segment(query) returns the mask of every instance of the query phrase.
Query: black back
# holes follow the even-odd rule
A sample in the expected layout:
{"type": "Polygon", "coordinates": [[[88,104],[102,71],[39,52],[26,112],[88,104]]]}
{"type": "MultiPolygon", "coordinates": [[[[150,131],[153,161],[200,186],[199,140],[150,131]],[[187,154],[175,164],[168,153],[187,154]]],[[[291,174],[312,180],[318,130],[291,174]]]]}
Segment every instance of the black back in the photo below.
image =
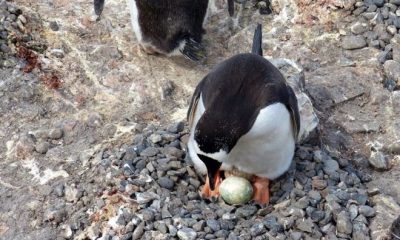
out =
{"type": "Polygon", "coordinates": [[[148,41],[157,48],[167,52],[174,50],[179,45],[179,40],[186,39],[190,39],[196,42],[200,43],[204,32],[203,26],[203,22],[208,6],[208,0],[136,0],[136,2],[139,14],[139,22],[143,36],[145,41],[148,41]]]}
{"type": "MultiPolygon", "coordinates": [[[[196,129],[195,138],[201,149],[209,153],[218,152],[221,148],[228,152],[234,147],[239,138],[250,130],[254,123],[261,109],[274,103],[280,102],[287,106],[288,110],[292,113],[294,107],[295,119],[299,127],[299,118],[296,98],[292,96],[293,92],[286,84],[285,80],[281,73],[268,61],[259,55],[251,54],[239,54],[221,63],[201,81],[198,88],[202,95],[206,111],[204,113],[197,124],[196,129]],[[296,102],[293,107],[293,100],[296,102]]],[[[298,128],[294,130],[298,132],[298,128]]]]}

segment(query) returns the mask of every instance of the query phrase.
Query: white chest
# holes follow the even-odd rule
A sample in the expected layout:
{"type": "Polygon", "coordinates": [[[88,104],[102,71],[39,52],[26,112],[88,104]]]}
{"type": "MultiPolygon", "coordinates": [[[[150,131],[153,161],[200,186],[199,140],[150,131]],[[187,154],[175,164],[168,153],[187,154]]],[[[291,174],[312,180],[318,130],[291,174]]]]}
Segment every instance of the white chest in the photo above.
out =
{"type": "MultiPolygon", "coordinates": [[[[286,107],[280,103],[275,103],[264,108],[260,112],[255,122],[249,132],[244,135],[240,138],[235,146],[224,160],[218,159],[223,162],[221,169],[226,170],[234,168],[244,172],[271,179],[277,178],[285,172],[290,166],[294,153],[295,143],[290,114],[286,107]]],[[[188,143],[189,153],[197,169],[203,173],[207,172],[206,167],[202,161],[198,158],[197,144],[194,139],[194,131],[198,121],[205,110],[201,97],[194,115],[193,125],[188,143]]]]}

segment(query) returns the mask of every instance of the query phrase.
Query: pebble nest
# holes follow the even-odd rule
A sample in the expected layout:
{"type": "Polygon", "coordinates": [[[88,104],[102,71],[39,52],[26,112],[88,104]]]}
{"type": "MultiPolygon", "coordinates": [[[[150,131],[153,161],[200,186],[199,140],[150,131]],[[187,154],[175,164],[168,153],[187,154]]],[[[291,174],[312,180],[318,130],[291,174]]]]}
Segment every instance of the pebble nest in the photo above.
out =
{"type": "MultiPolygon", "coordinates": [[[[94,239],[101,237],[105,239],[271,239],[319,239],[324,236],[328,239],[369,239],[369,218],[375,216],[375,210],[369,205],[368,196],[379,192],[368,192],[363,184],[369,180],[368,176],[360,172],[351,165],[347,159],[335,157],[316,147],[304,145],[298,147],[290,170],[283,176],[271,184],[271,205],[263,206],[252,203],[235,206],[226,205],[222,199],[212,202],[200,198],[199,191],[204,182],[202,176],[198,175],[186,157],[185,146],[188,135],[183,123],[177,123],[166,128],[150,126],[143,129],[140,134],[135,135],[132,144],[118,150],[114,149],[103,151],[99,173],[107,176],[107,188],[103,192],[98,206],[94,206],[90,218],[92,222],[91,227],[85,230],[94,239]]],[[[79,229],[72,230],[71,226],[66,225],[70,233],[69,237],[81,235],[79,229]]]]}

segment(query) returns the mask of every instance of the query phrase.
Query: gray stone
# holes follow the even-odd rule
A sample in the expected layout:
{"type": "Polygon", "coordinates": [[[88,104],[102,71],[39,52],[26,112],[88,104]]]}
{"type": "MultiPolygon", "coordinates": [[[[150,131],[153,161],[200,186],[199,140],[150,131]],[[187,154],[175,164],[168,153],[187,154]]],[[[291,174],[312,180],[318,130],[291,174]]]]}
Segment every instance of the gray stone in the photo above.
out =
{"type": "Polygon", "coordinates": [[[282,226],[277,220],[277,217],[273,215],[269,215],[264,218],[263,223],[267,229],[268,230],[277,232],[284,228],[282,226]]]}
{"type": "Polygon", "coordinates": [[[59,197],[63,197],[64,195],[64,184],[59,184],[53,189],[55,190],[53,190],[55,194],[59,197]]]}
{"type": "Polygon", "coordinates": [[[362,15],[365,19],[370,20],[372,20],[376,15],[376,13],[374,12],[364,12],[362,15]]]}
{"type": "Polygon", "coordinates": [[[336,172],[339,168],[339,166],[338,162],[332,159],[329,159],[323,162],[323,168],[324,172],[328,174],[329,175],[330,175],[336,172]]]}
{"type": "Polygon", "coordinates": [[[169,235],[174,237],[175,236],[177,235],[177,231],[178,231],[175,226],[171,225],[167,225],[168,227],[169,235]]]}
{"type": "Polygon", "coordinates": [[[41,141],[37,143],[35,147],[36,152],[43,154],[44,154],[49,150],[50,144],[47,142],[41,141]]]}
{"type": "Polygon", "coordinates": [[[324,219],[325,217],[325,212],[323,211],[315,210],[317,211],[313,211],[311,214],[311,218],[314,222],[318,222],[324,219]]]}
{"type": "Polygon", "coordinates": [[[392,35],[387,32],[387,26],[386,28],[385,24],[378,24],[374,27],[373,31],[376,32],[380,40],[385,41],[383,42],[389,43],[391,38],[392,38],[392,35]]]}
{"type": "Polygon", "coordinates": [[[168,131],[172,133],[178,133],[183,131],[184,129],[184,122],[177,122],[179,123],[175,123],[171,125],[167,128],[167,132],[168,131]]]}
{"type": "Polygon", "coordinates": [[[290,239],[293,240],[300,240],[302,238],[302,234],[303,233],[294,231],[290,233],[290,239]]]}
{"type": "Polygon", "coordinates": [[[293,206],[301,209],[306,209],[304,208],[308,207],[310,202],[308,197],[306,196],[305,196],[301,198],[296,201],[293,206]]]}
{"type": "Polygon", "coordinates": [[[318,203],[321,199],[321,195],[318,191],[312,190],[308,192],[308,196],[312,199],[316,200],[318,203]]]}
{"type": "Polygon", "coordinates": [[[149,140],[153,143],[157,143],[161,142],[162,138],[163,137],[159,134],[152,134],[149,136],[149,140]]]}
{"type": "Polygon", "coordinates": [[[349,206],[349,212],[350,220],[353,221],[358,215],[358,207],[355,205],[353,204],[349,206]]]}
{"type": "Polygon", "coordinates": [[[149,147],[145,149],[140,153],[140,156],[147,157],[152,157],[156,155],[160,152],[159,149],[158,149],[154,147],[149,147]]]}
{"type": "Polygon", "coordinates": [[[159,199],[159,196],[156,194],[152,192],[137,192],[135,193],[136,197],[136,200],[138,204],[144,204],[149,202],[155,199],[159,199]]]}
{"type": "Polygon", "coordinates": [[[388,159],[382,152],[378,151],[371,151],[371,155],[369,159],[368,159],[371,166],[378,170],[388,170],[389,168],[389,164],[388,159]]]}
{"type": "Polygon", "coordinates": [[[259,223],[254,223],[250,229],[250,233],[252,237],[255,237],[260,235],[266,232],[266,230],[263,223],[261,222],[257,222],[259,223]]]}
{"type": "Polygon", "coordinates": [[[391,25],[387,27],[387,32],[391,34],[392,35],[398,34],[397,33],[397,27],[392,25],[391,25]]]}
{"type": "Polygon", "coordinates": [[[380,25],[384,23],[384,19],[382,13],[378,12],[377,12],[374,17],[370,20],[370,23],[373,25],[380,25]]]}
{"type": "Polygon", "coordinates": [[[143,234],[144,230],[145,224],[144,222],[141,222],[135,229],[132,234],[132,240],[136,240],[141,238],[143,234]]]}
{"type": "Polygon", "coordinates": [[[200,220],[200,221],[196,223],[192,226],[195,231],[198,232],[203,230],[206,225],[205,221],[204,220],[200,220]]]}
{"type": "Polygon", "coordinates": [[[400,63],[396,61],[393,60],[389,60],[385,62],[384,67],[385,73],[387,77],[392,79],[397,82],[400,82],[400,63]]]}
{"type": "Polygon", "coordinates": [[[217,220],[213,219],[210,219],[206,221],[207,225],[211,230],[215,232],[220,230],[221,228],[220,224],[217,220]]]}
{"type": "Polygon", "coordinates": [[[400,6],[400,0],[389,0],[389,3],[391,3],[395,5],[400,6]]]}
{"type": "Polygon", "coordinates": [[[170,178],[166,177],[162,177],[157,180],[159,181],[157,181],[160,186],[167,189],[172,190],[175,184],[170,178]]]}
{"type": "Polygon", "coordinates": [[[57,58],[64,58],[65,54],[65,52],[61,49],[52,49],[50,52],[51,55],[57,58]]]}
{"type": "Polygon", "coordinates": [[[304,219],[300,219],[296,220],[296,228],[304,232],[312,233],[313,232],[314,224],[311,219],[307,218],[307,219],[302,218],[304,219]]]}
{"type": "Polygon", "coordinates": [[[384,0],[373,0],[373,3],[378,7],[383,7],[385,2],[384,0]]]}
{"type": "Polygon", "coordinates": [[[183,151],[175,147],[165,147],[162,149],[162,153],[166,155],[168,157],[175,157],[179,159],[183,157],[184,153],[183,151]]]}
{"type": "Polygon", "coordinates": [[[374,208],[371,207],[366,205],[361,205],[363,206],[359,206],[358,212],[366,217],[371,217],[375,216],[375,212],[374,208]]]}
{"type": "Polygon", "coordinates": [[[368,24],[359,22],[357,22],[353,24],[350,28],[352,33],[357,35],[360,34],[364,33],[364,32],[368,31],[368,24]]]}
{"type": "Polygon", "coordinates": [[[183,228],[179,230],[178,229],[177,235],[179,239],[184,240],[192,240],[196,239],[197,235],[197,234],[193,229],[184,227],[185,228],[183,228]]]}
{"type": "Polygon", "coordinates": [[[51,129],[48,134],[48,137],[51,139],[55,140],[60,139],[63,135],[62,129],[58,128],[53,128],[55,129],[51,129]]]}
{"type": "Polygon", "coordinates": [[[248,205],[244,205],[246,206],[241,207],[236,210],[235,215],[240,218],[245,218],[251,216],[258,211],[256,206],[248,205]]]}
{"type": "Polygon", "coordinates": [[[369,233],[369,229],[368,228],[364,223],[360,222],[354,222],[353,227],[352,239],[355,240],[365,240],[370,239],[369,233]]]}
{"type": "Polygon", "coordinates": [[[336,224],[338,232],[346,234],[351,234],[352,232],[352,227],[353,229],[352,223],[351,223],[349,214],[345,211],[341,211],[337,216],[336,224]]]}

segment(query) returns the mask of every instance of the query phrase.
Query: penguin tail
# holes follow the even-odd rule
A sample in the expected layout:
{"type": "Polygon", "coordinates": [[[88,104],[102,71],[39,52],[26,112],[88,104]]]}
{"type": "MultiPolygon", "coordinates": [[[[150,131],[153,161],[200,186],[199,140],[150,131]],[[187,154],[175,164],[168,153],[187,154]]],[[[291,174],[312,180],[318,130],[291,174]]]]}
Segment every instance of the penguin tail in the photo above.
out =
{"type": "Polygon", "coordinates": [[[258,55],[263,56],[262,47],[262,25],[260,24],[258,24],[255,30],[254,36],[253,39],[252,51],[251,52],[258,55]]]}
{"type": "Polygon", "coordinates": [[[94,6],[95,14],[99,16],[100,16],[103,10],[104,6],[104,4],[105,0],[94,0],[94,6]]]}
{"type": "Polygon", "coordinates": [[[180,48],[180,52],[187,58],[193,61],[199,61],[204,58],[205,58],[206,54],[206,51],[203,45],[192,38],[188,37],[190,38],[185,39],[184,42],[183,46],[180,48]]]}
{"type": "Polygon", "coordinates": [[[228,0],[228,11],[231,18],[234,14],[234,0],[228,0]]]}

